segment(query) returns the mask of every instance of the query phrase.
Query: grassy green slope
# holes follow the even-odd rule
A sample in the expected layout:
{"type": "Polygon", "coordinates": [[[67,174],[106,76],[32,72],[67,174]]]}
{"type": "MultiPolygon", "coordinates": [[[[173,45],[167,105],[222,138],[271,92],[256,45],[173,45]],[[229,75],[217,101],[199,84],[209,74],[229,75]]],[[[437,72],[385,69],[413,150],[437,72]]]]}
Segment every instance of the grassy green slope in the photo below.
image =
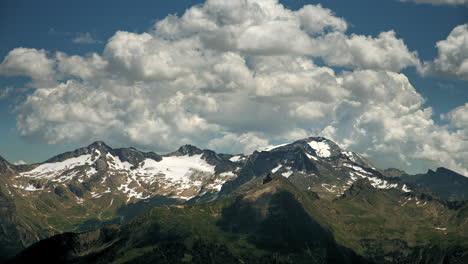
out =
{"type": "Polygon", "coordinates": [[[320,215],[326,219],[332,225],[334,236],[338,242],[375,261],[382,262],[389,261],[393,263],[403,263],[407,261],[414,261],[408,263],[423,263],[423,256],[433,256],[429,263],[442,263],[448,255],[459,254],[468,257],[468,230],[467,203],[461,203],[461,207],[452,208],[445,203],[423,194],[403,194],[394,189],[384,190],[378,190],[374,189],[364,182],[360,182],[355,185],[340,198],[332,201],[320,201],[320,206],[316,207],[320,215]]]}
{"type": "Polygon", "coordinates": [[[267,263],[463,263],[468,259],[466,204],[451,209],[445,204],[425,196],[413,196],[393,190],[375,190],[365,181],[357,183],[338,200],[319,200],[314,193],[300,191],[285,178],[279,177],[265,184],[256,184],[251,188],[246,188],[242,194],[222,200],[198,205],[181,205],[151,209],[149,213],[124,225],[109,226],[96,231],[77,234],[71,233],[60,235],[37,243],[20,254],[15,262],[27,264],[31,260],[52,263],[267,263]]]}
{"type": "Polygon", "coordinates": [[[153,209],[143,217],[138,218],[127,225],[106,227],[98,231],[79,234],[66,234],[49,239],[36,244],[22,253],[16,261],[27,263],[30,259],[47,258],[40,260],[52,263],[68,262],[85,263],[95,262],[100,263],[233,263],[360,263],[364,261],[352,251],[336,244],[328,226],[318,223],[307,211],[307,206],[314,198],[305,193],[300,192],[285,179],[278,179],[240,196],[196,206],[174,206],[153,209]],[[40,254],[54,248],[55,254],[49,255],[40,254]]]}

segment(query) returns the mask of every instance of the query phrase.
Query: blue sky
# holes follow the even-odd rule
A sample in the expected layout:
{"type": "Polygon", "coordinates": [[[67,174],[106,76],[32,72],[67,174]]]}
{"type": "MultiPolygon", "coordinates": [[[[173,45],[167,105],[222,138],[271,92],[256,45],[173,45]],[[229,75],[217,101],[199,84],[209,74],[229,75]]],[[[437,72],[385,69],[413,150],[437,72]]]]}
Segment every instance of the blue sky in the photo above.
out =
{"type": "MultiPolygon", "coordinates": [[[[205,1],[139,1],[131,4],[127,1],[82,1],[76,2],[7,0],[0,3],[0,61],[16,48],[22,47],[45,51],[50,59],[58,51],[70,55],[79,55],[85,58],[93,52],[105,58],[104,51],[110,39],[119,31],[141,34],[152,31],[155,23],[172,14],[181,17],[187,9],[205,1]]],[[[304,134],[324,134],[325,123],[332,121],[307,118],[295,120],[293,129],[299,131],[292,136],[278,128],[258,128],[250,121],[228,118],[234,127],[230,127],[217,116],[204,116],[202,110],[198,116],[207,121],[205,125],[216,130],[214,134],[201,129],[192,131],[196,136],[168,132],[180,136],[180,141],[167,138],[158,131],[151,134],[155,141],[167,139],[167,144],[154,143],[150,140],[143,140],[143,135],[134,135],[134,130],[119,133],[100,132],[82,133],[75,139],[60,135],[54,135],[61,139],[54,142],[41,131],[22,128],[22,134],[17,127],[17,117],[20,113],[40,120],[42,116],[25,112],[26,108],[37,113],[40,109],[24,103],[38,87],[31,84],[28,76],[5,74],[0,79],[0,92],[8,90],[8,95],[0,100],[0,155],[11,161],[39,162],[59,153],[87,144],[94,140],[104,140],[114,146],[136,146],[143,149],[164,152],[176,147],[180,143],[191,143],[228,152],[248,151],[253,147],[247,141],[257,142],[257,145],[281,143],[304,134]],[[229,140],[240,136],[245,148],[229,148],[229,140]],[[213,142],[212,137],[220,137],[213,142]]],[[[349,37],[353,35],[377,37],[382,32],[393,30],[397,39],[401,39],[409,51],[416,52],[421,63],[433,61],[438,55],[437,42],[446,39],[455,27],[468,23],[468,9],[464,6],[420,4],[393,0],[370,0],[348,1],[333,0],[311,1],[285,0],[280,2],[288,10],[296,11],[307,5],[319,4],[333,12],[333,16],[344,20],[347,24],[345,35],[349,37]]],[[[420,108],[432,108],[430,119],[437,127],[428,132],[432,135],[438,133],[442,136],[441,127],[454,135],[463,145],[467,143],[463,128],[450,118],[441,118],[441,114],[445,115],[468,102],[468,92],[466,79],[447,74],[423,74],[414,66],[402,66],[392,70],[407,77],[415,90],[424,100],[420,108]]],[[[394,166],[420,172],[423,168],[444,165],[450,155],[465,153],[466,149],[448,150],[444,152],[426,156],[416,153],[403,154],[414,159],[409,166],[402,160],[385,163],[385,158],[374,158],[378,166],[394,166]]],[[[333,69],[338,76],[344,71],[355,71],[363,67],[374,70],[369,66],[352,66],[347,62],[341,65],[319,54],[312,59],[315,64],[333,69]]],[[[377,149],[369,150],[369,144],[361,139],[352,138],[340,132],[333,139],[353,150],[372,154],[377,149]]],[[[416,143],[411,139],[411,143],[417,148],[435,148],[440,139],[434,139],[432,143],[422,142],[416,143]]],[[[468,167],[465,160],[452,160],[452,168],[462,171],[468,167]]],[[[399,144],[408,145],[408,140],[378,142],[383,145],[399,144]]],[[[177,94],[175,90],[171,93],[159,91],[166,96],[177,94]]],[[[252,54],[238,53],[248,60],[252,54]]],[[[301,103],[290,101],[287,105],[296,105],[301,103]]],[[[387,70],[384,66],[377,66],[378,70],[387,70]]],[[[395,149],[387,151],[396,154],[395,149]]],[[[288,126],[293,123],[284,121],[288,126]]],[[[66,78],[58,81],[66,82],[66,78]]],[[[402,152],[403,147],[397,147],[402,152]]]]}

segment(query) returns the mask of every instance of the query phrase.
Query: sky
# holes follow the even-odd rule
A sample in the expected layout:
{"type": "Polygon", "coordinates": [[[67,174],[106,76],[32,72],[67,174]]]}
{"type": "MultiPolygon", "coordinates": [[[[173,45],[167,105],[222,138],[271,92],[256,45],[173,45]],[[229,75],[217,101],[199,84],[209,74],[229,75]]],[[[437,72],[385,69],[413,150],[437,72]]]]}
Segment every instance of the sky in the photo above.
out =
{"type": "Polygon", "coordinates": [[[312,136],[325,136],[346,149],[364,154],[380,168],[394,167],[415,173],[443,166],[468,176],[468,0],[359,0],[353,1],[331,0],[279,0],[135,1],[42,1],[4,0],[0,5],[0,155],[12,162],[41,162],[57,154],[101,140],[114,147],[134,147],[164,154],[186,143],[227,153],[250,153],[256,149],[312,136]]]}

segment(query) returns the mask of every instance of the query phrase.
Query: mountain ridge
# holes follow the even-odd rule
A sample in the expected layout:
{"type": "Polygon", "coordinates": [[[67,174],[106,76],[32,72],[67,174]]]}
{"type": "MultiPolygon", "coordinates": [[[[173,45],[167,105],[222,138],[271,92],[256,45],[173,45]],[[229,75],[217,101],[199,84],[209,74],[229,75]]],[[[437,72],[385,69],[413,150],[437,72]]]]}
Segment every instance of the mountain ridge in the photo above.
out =
{"type": "MultiPolygon", "coordinates": [[[[112,148],[102,141],[96,141],[85,147],[57,155],[41,163],[15,166],[5,161],[8,173],[0,171],[0,195],[4,195],[3,206],[6,212],[1,221],[19,235],[0,234],[0,248],[2,241],[20,241],[14,252],[39,240],[64,232],[93,230],[112,223],[125,223],[153,207],[187,204],[192,205],[217,201],[243,194],[262,185],[265,176],[277,179],[285,179],[301,191],[324,202],[338,200],[364,182],[369,190],[366,195],[378,197],[390,194],[392,205],[405,208],[424,204],[431,207],[445,208],[438,204],[415,194],[424,193],[438,195],[438,188],[418,187],[417,182],[406,179],[404,175],[394,177],[375,167],[364,157],[359,154],[340,149],[338,145],[323,137],[310,137],[290,143],[266,148],[249,154],[224,154],[190,145],[184,145],[175,151],[162,155],[151,152],[143,152],[133,148],[112,148]]],[[[465,204],[453,203],[442,206],[461,209],[465,204]]],[[[450,173],[448,169],[440,169],[438,173],[450,173]]]]}

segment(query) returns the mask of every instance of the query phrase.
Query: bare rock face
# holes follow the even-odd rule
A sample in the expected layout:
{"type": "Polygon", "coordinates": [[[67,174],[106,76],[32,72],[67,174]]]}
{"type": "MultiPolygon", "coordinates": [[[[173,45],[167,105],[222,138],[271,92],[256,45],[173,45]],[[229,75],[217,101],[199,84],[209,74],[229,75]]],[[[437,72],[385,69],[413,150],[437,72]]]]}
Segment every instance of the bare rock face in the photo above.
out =
{"type": "Polygon", "coordinates": [[[16,171],[14,165],[11,164],[2,157],[0,155],[0,176],[8,176],[16,173],[16,171]]]}

